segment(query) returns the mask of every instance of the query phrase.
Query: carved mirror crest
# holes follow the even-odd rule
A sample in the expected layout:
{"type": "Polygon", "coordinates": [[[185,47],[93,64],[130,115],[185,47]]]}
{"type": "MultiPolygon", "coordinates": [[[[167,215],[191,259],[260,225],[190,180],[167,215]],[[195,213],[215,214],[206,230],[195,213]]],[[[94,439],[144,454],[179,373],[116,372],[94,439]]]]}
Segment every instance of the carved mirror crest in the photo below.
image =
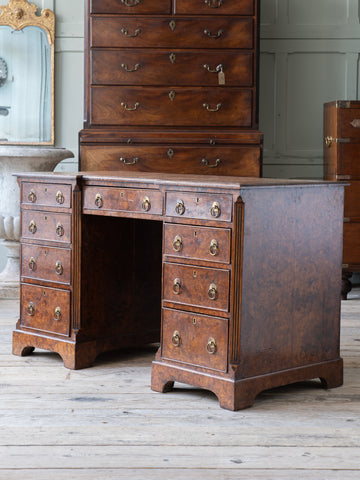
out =
{"type": "Polygon", "coordinates": [[[43,9],[39,15],[38,8],[35,4],[31,4],[26,0],[10,0],[6,6],[0,6],[0,144],[42,145],[54,145],[54,62],[55,18],[54,13],[48,9],[43,9]]]}

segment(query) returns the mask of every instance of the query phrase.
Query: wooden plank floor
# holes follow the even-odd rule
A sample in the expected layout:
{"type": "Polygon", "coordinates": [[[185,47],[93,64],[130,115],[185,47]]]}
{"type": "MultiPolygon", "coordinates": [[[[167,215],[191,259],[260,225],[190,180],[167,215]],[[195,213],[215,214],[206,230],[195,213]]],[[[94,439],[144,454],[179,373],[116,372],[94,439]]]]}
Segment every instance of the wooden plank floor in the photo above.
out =
{"type": "Polygon", "coordinates": [[[345,364],[345,382],[343,387],[327,391],[320,388],[317,382],[306,382],[262,393],[250,409],[234,412],[221,409],[215,396],[211,393],[178,384],[175,391],[165,394],[153,393],[150,388],[150,372],[154,349],[107,354],[99,358],[93,368],[77,371],[64,369],[60,357],[49,352],[37,351],[31,356],[22,358],[11,355],[11,333],[18,316],[18,302],[0,300],[0,479],[54,480],[91,479],[102,480],[177,480],[278,479],[346,480],[360,478],[360,290],[355,290],[348,301],[342,303],[342,354],[345,364]]]}

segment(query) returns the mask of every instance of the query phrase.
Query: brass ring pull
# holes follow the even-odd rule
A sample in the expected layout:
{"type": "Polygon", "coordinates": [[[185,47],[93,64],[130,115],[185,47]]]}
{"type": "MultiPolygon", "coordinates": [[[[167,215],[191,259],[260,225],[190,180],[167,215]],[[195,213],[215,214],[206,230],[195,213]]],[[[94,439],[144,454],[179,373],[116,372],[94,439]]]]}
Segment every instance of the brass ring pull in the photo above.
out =
{"type": "Polygon", "coordinates": [[[209,37],[210,38],[217,39],[221,37],[224,33],[225,32],[221,29],[220,28],[216,34],[212,34],[210,30],[205,29],[203,33],[209,37]]]}
{"type": "Polygon", "coordinates": [[[215,112],[219,111],[222,107],[222,103],[218,103],[215,108],[211,108],[209,104],[205,103],[204,102],[203,106],[207,111],[211,112],[215,112]]]}
{"type": "Polygon", "coordinates": [[[214,338],[210,337],[212,338],[209,338],[206,348],[209,354],[215,354],[217,350],[216,342],[214,338]]]}
{"type": "Polygon", "coordinates": [[[203,66],[204,70],[205,68],[208,72],[213,73],[218,73],[223,70],[223,66],[222,64],[218,64],[215,69],[211,69],[211,67],[209,65],[205,64],[203,66]]]}
{"type": "Polygon", "coordinates": [[[103,201],[102,197],[100,193],[97,193],[95,197],[95,201],[94,202],[97,207],[100,208],[103,206],[103,201]]]}
{"type": "Polygon", "coordinates": [[[203,158],[201,161],[202,164],[210,168],[214,168],[218,167],[221,163],[221,159],[217,158],[214,164],[210,164],[206,158],[203,158]]]}
{"type": "Polygon", "coordinates": [[[35,312],[35,308],[33,303],[31,302],[30,302],[26,310],[27,315],[32,316],[34,316],[35,312]]]}
{"type": "Polygon", "coordinates": [[[329,136],[328,136],[324,138],[325,145],[328,149],[329,148],[332,146],[333,141],[333,137],[329,136]]]}
{"type": "Polygon", "coordinates": [[[31,221],[28,228],[31,233],[34,234],[36,233],[37,229],[37,228],[36,224],[34,220],[31,220],[31,221]]]}
{"type": "Polygon", "coordinates": [[[58,275],[62,275],[63,273],[63,267],[61,262],[59,261],[57,261],[55,265],[55,271],[58,275]]]}
{"type": "Polygon", "coordinates": [[[63,224],[62,226],[59,222],[56,227],[56,235],[60,237],[62,237],[64,234],[64,229],[63,224]]]}
{"type": "Polygon", "coordinates": [[[135,30],[134,34],[129,34],[128,30],[126,28],[122,28],[121,31],[125,36],[130,37],[136,37],[141,34],[141,29],[139,28],[135,30]]]}
{"type": "Polygon", "coordinates": [[[29,260],[29,268],[31,271],[35,271],[36,269],[36,262],[34,257],[31,257],[29,260]]]}
{"type": "Polygon", "coordinates": [[[214,202],[210,210],[210,212],[211,216],[216,218],[220,217],[221,213],[221,211],[220,204],[218,202],[214,202]]]}
{"type": "Polygon", "coordinates": [[[178,235],[176,235],[173,242],[173,250],[176,252],[180,252],[182,250],[183,246],[182,240],[180,236],[178,235]]]}
{"type": "Polygon", "coordinates": [[[140,64],[135,64],[134,68],[129,68],[127,64],[122,63],[121,66],[126,72],[135,72],[143,66],[140,64]]]}
{"type": "Polygon", "coordinates": [[[150,211],[151,207],[151,203],[149,197],[145,196],[142,202],[142,209],[146,212],[150,211]]]}
{"type": "Polygon", "coordinates": [[[36,198],[37,198],[35,193],[32,189],[28,195],[28,201],[32,203],[35,203],[36,202],[36,198]]]}
{"type": "Polygon", "coordinates": [[[59,321],[61,320],[62,316],[61,309],[60,307],[56,307],[54,313],[54,320],[59,321]]]}
{"type": "Polygon", "coordinates": [[[133,1],[127,0],[121,0],[121,4],[122,3],[128,7],[134,7],[142,3],[142,0],[131,0],[133,1]]]}
{"type": "Polygon", "coordinates": [[[208,292],[208,296],[210,300],[216,300],[218,292],[217,291],[217,286],[214,284],[210,284],[208,292]]]}
{"type": "Polygon", "coordinates": [[[120,157],[120,161],[124,163],[126,165],[135,165],[139,160],[139,158],[138,157],[134,157],[131,161],[127,161],[127,159],[123,157],[120,157]]]}
{"type": "Polygon", "coordinates": [[[56,202],[61,205],[62,204],[64,203],[64,196],[61,191],[58,191],[56,194],[56,202]]]}
{"type": "Polygon", "coordinates": [[[175,347],[179,347],[181,343],[181,339],[180,334],[178,331],[174,331],[171,341],[172,343],[175,347]]]}
{"type": "Polygon", "coordinates": [[[173,287],[172,287],[174,294],[178,295],[179,293],[180,295],[182,287],[181,282],[181,280],[179,278],[175,278],[174,282],[173,283],[173,287]]]}
{"type": "Polygon", "coordinates": [[[175,210],[176,214],[181,215],[183,215],[185,212],[185,206],[183,201],[182,200],[178,200],[176,206],[175,205],[175,210]]]}
{"type": "Polygon", "coordinates": [[[129,107],[126,102],[121,102],[121,106],[127,111],[133,111],[137,110],[140,106],[140,103],[138,102],[137,101],[134,105],[134,107],[129,107]]]}
{"type": "Polygon", "coordinates": [[[217,240],[216,239],[212,239],[210,243],[209,249],[209,253],[213,256],[214,256],[218,255],[219,251],[219,245],[217,240]]]}
{"type": "Polygon", "coordinates": [[[204,0],[204,3],[211,8],[220,8],[223,4],[223,0],[204,0]]]}

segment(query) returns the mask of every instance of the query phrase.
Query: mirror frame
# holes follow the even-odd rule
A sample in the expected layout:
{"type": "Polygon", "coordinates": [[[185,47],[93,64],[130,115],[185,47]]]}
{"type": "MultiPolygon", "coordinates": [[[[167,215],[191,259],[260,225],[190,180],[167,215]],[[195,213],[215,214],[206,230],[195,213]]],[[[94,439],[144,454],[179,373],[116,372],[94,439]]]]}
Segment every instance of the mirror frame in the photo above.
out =
{"type": "Polygon", "coordinates": [[[35,4],[31,4],[26,0],[9,0],[8,4],[4,6],[0,6],[0,25],[9,26],[15,30],[21,30],[26,27],[31,26],[39,27],[46,32],[51,52],[51,137],[50,141],[38,142],[18,142],[14,141],[6,142],[0,142],[0,145],[54,145],[55,141],[54,114],[54,66],[55,44],[55,14],[49,9],[42,9],[40,16],[35,13],[40,9],[35,4]]]}

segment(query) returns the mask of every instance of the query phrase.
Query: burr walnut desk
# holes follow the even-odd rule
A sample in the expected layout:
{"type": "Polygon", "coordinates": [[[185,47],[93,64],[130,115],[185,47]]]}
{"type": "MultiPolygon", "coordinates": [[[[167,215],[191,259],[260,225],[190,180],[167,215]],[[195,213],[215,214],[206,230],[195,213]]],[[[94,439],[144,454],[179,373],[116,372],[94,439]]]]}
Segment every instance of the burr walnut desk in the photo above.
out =
{"type": "Polygon", "coordinates": [[[344,186],[335,182],[310,182],[251,178],[108,172],[104,173],[44,174],[22,174],[18,176],[21,189],[21,300],[20,317],[13,335],[13,352],[18,355],[28,355],[35,347],[59,352],[67,368],[77,369],[90,366],[99,353],[112,349],[160,340],[160,347],[152,365],[152,389],[165,392],[177,381],[208,389],[217,395],[222,407],[235,410],[251,405],[259,392],[272,387],[319,377],[327,388],[342,385],[342,361],[339,355],[339,326],[342,250],[343,202],[344,186]]]}

